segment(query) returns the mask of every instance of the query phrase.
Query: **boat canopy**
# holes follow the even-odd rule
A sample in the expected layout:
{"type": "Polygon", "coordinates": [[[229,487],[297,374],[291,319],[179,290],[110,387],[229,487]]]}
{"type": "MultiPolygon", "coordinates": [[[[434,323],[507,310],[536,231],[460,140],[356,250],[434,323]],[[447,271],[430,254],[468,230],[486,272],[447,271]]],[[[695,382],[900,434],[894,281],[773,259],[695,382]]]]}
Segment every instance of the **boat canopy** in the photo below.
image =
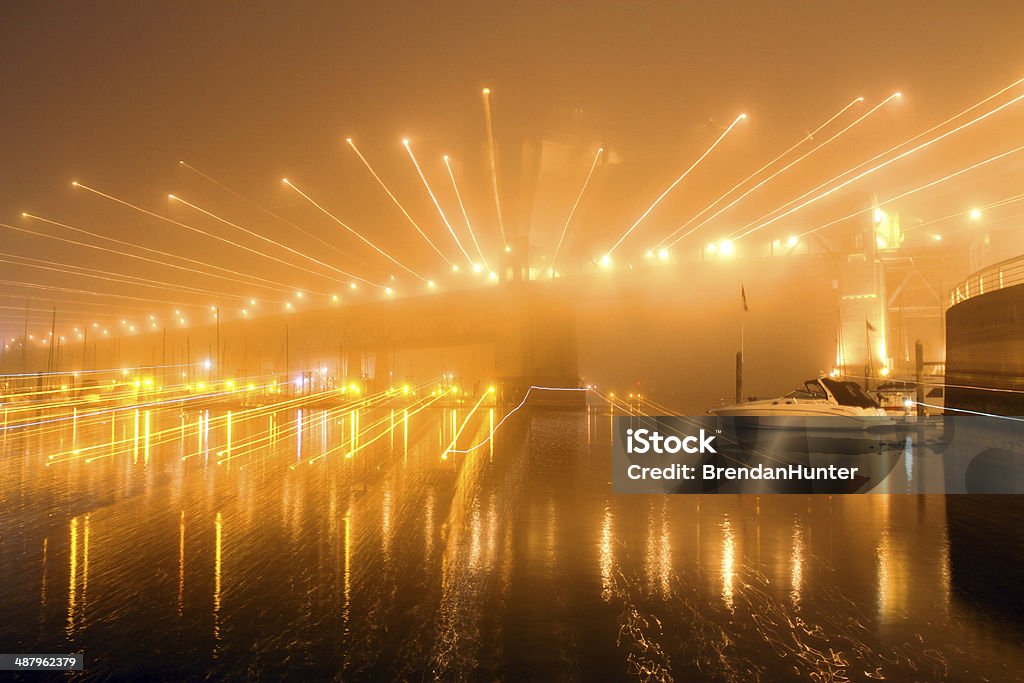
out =
{"type": "Polygon", "coordinates": [[[819,381],[827,388],[837,402],[841,405],[864,408],[876,408],[880,405],[860,387],[857,383],[850,381],[840,381],[822,377],[819,381]]]}

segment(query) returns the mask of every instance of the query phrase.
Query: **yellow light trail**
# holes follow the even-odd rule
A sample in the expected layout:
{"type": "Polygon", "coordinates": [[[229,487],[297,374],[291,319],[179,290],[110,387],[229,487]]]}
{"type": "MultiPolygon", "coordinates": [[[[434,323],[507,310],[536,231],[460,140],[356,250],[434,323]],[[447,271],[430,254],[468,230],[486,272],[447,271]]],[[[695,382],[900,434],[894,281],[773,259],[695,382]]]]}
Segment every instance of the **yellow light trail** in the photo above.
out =
{"type": "MultiPolygon", "coordinates": [[[[1020,218],[1020,217],[1024,216],[1024,213],[1017,213],[994,220],[986,221],[984,225],[986,230],[991,228],[996,225],[1020,218]]],[[[946,235],[953,235],[976,229],[977,226],[969,225],[969,226],[950,231],[946,235]]],[[[1014,390],[1005,390],[1009,392],[1014,390]]]]}
{"type": "Polygon", "coordinates": [[[196,305],[172,302],[160,299],[156,299],[119,294],[107,293],[99,293],[91,291],[19,281],[7,280],[0,280],[0,284],[5,284],[17,287],[32,289],[38,289],[48,291],[72,293],[93,296],[109,297],[154,303],[165,304],[169,303],[183,308],[188,307],[194,307],[196,305]]]}
{"type": "Polygon", "coordinates": [[[913,230],[919,229],[954,218],[973,214],[977,211],[984,211],[1024,200],[1024,194],[1019,194],[988,204],[975,207],[941,217],[903,228],[904,233],[913,230]]]}
{"type": "Polygon", "coordinates": [[[257,238],[281,248],[295,255],[308,260],[341,275],[357,280],[364,283],[374,285],[370,281],[326,263],[316,258],[303,253],[289,246],[266,237],[243,227],[209,211],[187,201],[173,194],[169,194],[168,199],[185,205],[229,226],[233,227],[257,238]]]}
{"type": "Polygon", "coordinates": [[[443,452],[441,456],[441,460],[446,460],[449,453],[453,452],[459,438],[468,424],[470,420],[479,408],[483,401],[489,397],[493,397],[494,393],[493,387],[484,392],[476,403],[467,415],[458,429],[454,434],[451,441],[448,446],[443,452]]]}
{"type": "MultiPolygon", "coordinates": [[[[117,309],[120,313],[106,312],[93,313],[94,320],[103,320],[104,322],[117,321],[124,318],[125,307],[108,304],[103,304],[61,299],[41,298],[32,298],[35,303],[48,302],[76,307],[87,306],[100,306],[117,309]]],[[[45,317],[45,322],[49,325],[54,306],[46,308],[28,308],[29,318],[37,322],[42,321],[45,317]]],[[[7,311],[19,311],[19,314],[9,313],[0,314],[0,316],[12,321],[23,321],[25,317],[26,306],[12,306],[0,305],[0,310],[7,311]]],[[[0,299],[9,299],[24,300],[23,296],[4,294],[0,294],[0,299]]],[[[68,324],[75,325],[62,320],[59,324],[59,329],[66,331],[68,324]]],[[[82,310],[75,310],[76,314],[83,315],[82,310]]],[[[144,309],[131,307],[136,312],[144,309]]],[[[84,328],[85,324],[79,323],[78,328],[84,328]]],[[[63,317],[67,315],[65,311],[63,317]]]]}
{"type": "Polygon", "coordinates": [[[211,273],[142,256],[70,239],[4,224],[0,226],[38,236],[122,256],[141,260],[176,269],[250,286],[254,285],[281,292],[290,292],[291,288],[284,288],[268,280],[179,255],[112,238],[56,221],[25,212],[21,215],[29,219],[43,222],[111,242],[135,248],[148,253],[153,253],[246,278],[251,281],[211,273]]]}
{"type": "MultiPolygon", "coordinates": [[[[234,452],[216,463],[221,464],[246,455],[259,448],[258,444],[264,444],[278,438],[287,437],[301,432],[301,426],[294,426],[279,430],[266,430],[251,435],[233,448],[234,452]]],[[[309,405],[329,396],[336,394],[336,390],[329,389],[318,393],[269,406],[263,406],[243,411],[236,416],[236,421],[251,420],[285,409],[294,409],[309,405]]],[[[393,396],[389,391],[382,391],[339,407],[327,410],[327,417],[332,420],[337,413],[376,407],[393,396]]],[[[359,434],[367,433],[384,421],[378,421],[359,434]]],[[[343,444],[312,459],[316,461],[328,453],[341,448],[343,444]]],[[[430,381],[416,386],[417,390],[428,386],[430,381]]],[[[294,464],[290,469],[295,469],[294,464]]]]}
{"type": "Polygon", "coordinates": [[[420,235],[443,260],[449,265],[455,265],[434,243],[421,228],[379,176],[356,146],[352,138],[346,138],[346,142],[353,150],[373,177],[383,189],[392,201],[399,209],[420,235]]]}
{"type": "MultiPolygon", "coordinates": [[[[97,195],[128,207],[154,218],[183,228],[245,251],[265,259],[271,260],[297,270],[302,270],[293,264],[260,251],[195,227],[160,215],[128,202],[73,180],[72,185],[78,188],[84,189],[97,195]]],[[[327,295],[323,291],[316,294],[327,295]]]]}
{"type": "MultiPolygon", "coordinates": [[[[334,391],[326,391],[276,403],[247,409],[233,415],[229,413],[218,417],[206,418],[206,429],[227,425],[232,418],[237,424],[283,410],[288,410],[318,401],[334,391]]],[[[50,455],[48,465],[84,458],[87,463],[120,455],[130,451],[135,441],[134,436],[119,440],[112,440],[108,443],[50,455]],[[110,453],[86,457],[86,452],[111,447],[110,453]]],[[[158,401],[151,401],[146,403],[126,404],[110,409],[90,413],[82,417],[96,417],[100,419],[109,414],[121,411],[168,407],[182,402],[182,397],[158,401]]],[[[151,446],[157,446],[177,439],[180,427],[172,427],[158,431],[151,436],[151,446]]],[[[203,397],[194,397],[195,401],[218,398],[238,392],[233,390],[211,394],[203,397]]],[[[202,453],[201,449],[193,454],[182,456],[180,460],[186,460],[202,453]]],[[[271,385],[264,385],[253,390],[264,390],[271,385]]]]}
{"type": "MultiPolygon", "coordinates": [[[[354,441],[359,444],[345,453],[345,458],[350,458],[362,450],[392,433],[395,428],[396,424],[372,438],[364,442],[363,437],[379,426],[391,420],[390,415],[382,418],[368,427],[364,430],[360,430],[354,441]]],[[[411,406],[420,406],[408,414],[413,416],[429,407],[438,401],[448,393],[447,391],[434,397],[426,396],[414,402],[411,406]]],[[[343,448],[348,444],[342,443],[306,461],[310,465],[343,448]]],[[[296,468],[297,463],[290,466],[291,470],[296,468]]]]}
{"type": "MultiPolygon", "coordinates": [[[[296,192],[325,215],[354,235],[381,255],[407,272],[424,282],[429,282],[429,280],[402,263],[335,216],[286,178],[281,181],[296,192]]],[[[384,287],[380,285],[373,285],[382,288],[384,287]]]]}
{"type": "MultiPolygon", "coordinates": [[[[902,97],[902,92],[895,92],[856,120],[821,144],[817,146],[799,158],[757,185],[751,191],[762,185],[769,180],[832,141],[868,117],[876,111],[894,99],[898,99],[902,97]]],[[[761,220],[775,211],[766,214],[757,220],[761,220]]],[[[741,228],[733,233],[730,238],[737,232],[743,229],[741,228]]],[[[750,192],[749,191],[740,197],[741,198],[750,192]]]]}
{"type": "Polygon", "coordinates": [[[606,265],[617,248],[673,189],[694,170],[698,164],[706,158],[731,131],[736,125],[747,118],[746,113],[739,115],[701,156],[692,164],[654,201],[611,247],[601,261],[606,265]]]}
{"type": "Polygon", "coordinates": [[[474,244],[483,266],[487,271],[491,270],[484,256],[472,226],[460,192],[454,176],[448,155],[444,155],[443,160],[453,187],[457,200],[468,230],[474,244]]]}
{"type": "Polygon", "coordinates": [[[809,205],[814,203],[859,180],[898,161],[985,119],[1024,99],[1024,95],[1019,95],[1011,100],[985,113],[938,136],[916,146],[864,171],[820,194],[766,221],[748,229],[738,235],[733,239],[740,239],[768,226],[785,217],[809,205]]]}
{"type": "MultiPolygon", "coordinates": [[[[1024,145],[988,158],[925,184],[904,192],[877,204],[878,207],[884,206],[915,193],[922,191],[988,164],[1024,150],[1024,145]]],[[[814,233],[864,213],[873,211],[876,207],[872,206],[865,209],[858,210],[841,218],[829,222],[799,234],[799,238],[814,233]]]]}
{"type": "Polygon", "coordinates": [[[426,190],[446,227],[459,249],[471,266],[475,264],[462,244],[446,216],[430,186],[412,150],[410,141],[403,138],[402,143],[406,150],[426,190]]]}
{"type": "Polygon", "coordinates": [[[344,258],[355,261],[365,267],[380,271],[380,267],[341,249],[320,237],[246,197],[216,179],[184,161],[178,161],[180,165],[190,170],[202,178],[249,205],[289,227],[305,235],[344,258]]]}
{"type": "Polygon", "coordinates": [[[520,403],[514,408],[504,415],[497,425],[491,430],[489,435],[484,440],[465,449],[449,449],[449,452],[463,454],[469,453],[485,446],[494,438],[494,435],[509,418],[527,404],[531,392],[536,391],[575,392],[587,392],[593,390],[585,388],[561,387],[553,387],[531,386],[527,391],[520,403]]]}
{"type": "Polygon", "coordinates": [[[8,259],[0,258],[0,263],[8,263],[22,267],[38,269],[81,277],[87,277],[115,283],[136,285],[183,293],[198,293],[210,296],[226,296],[230,298],[245,299],[245,297],[236,297],[216,291],[175,284],[157,280],[85,267],[33,258],[0,251],[0,255],[32,262],[28,263],[8,259]],[[110,273],[107,276],[101,273],[110,273]]]}
{"type": "Polygon", "coordinates": [[[600,147],[596,154],[579,193],[576,198],[571,208],[564,225],[552,257],[551,266],[551,277],[555,277],[555,270],[558,253],[562,245],[569,226],[577,208],[589,184],[600,158],[604,151],[604,147],[600,147]]]}
{"type": "Polygon", "coordinates": [[[832,183],[893,152],[904,147],[965,115],[969,112],[983,105],[1024,82],[1024,78],[1021,78],[980,101],[920,133],[896,145],[849,169],[809,190],[798,197],[785,203],[762,217],[763,218],[794,204],[832,183]]]}
{"type": "Polygon", "coordinates": [[[490,101],[490,95],[491,91],[489,87],[485,87],[482,91],[485,120],[488,142],[488,152],[493,194],[502,244],[506,251],[510,249],[506,236],[503,221],[500,199],[497,169],[496,150],[490,101]]]}
{"type": "Polygon", "coordinates": [[[701,216],[742,186],[809,140],[852,107],[864,101],[864,97],[857,97],[795,144],[739,182],[663,239],[655,246],[654,250],[672,246],[692,233],[730,208],[763,185],[801,160],[811,153],[827,144],[864,118],[862,117],[803,156],[779,170],[752,187],[684,234],[677,238],[673,239],[677,234],[684,230],[701,216]]]}

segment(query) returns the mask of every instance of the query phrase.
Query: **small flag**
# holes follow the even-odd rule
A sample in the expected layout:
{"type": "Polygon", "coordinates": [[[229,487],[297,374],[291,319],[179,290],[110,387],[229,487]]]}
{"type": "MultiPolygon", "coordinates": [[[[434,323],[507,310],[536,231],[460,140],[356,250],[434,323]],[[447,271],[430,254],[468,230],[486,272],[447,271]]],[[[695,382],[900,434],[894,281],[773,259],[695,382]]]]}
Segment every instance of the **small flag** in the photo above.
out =
{"type": "Polygon", "coordinates": [[[741,283],[741,294],[743,310],[744,312],[748,312],[749,308],[748,308],[746,295],[744,286],[741,283]]]}
{"type": "Polygon", "coordinates": [[[868,331],[876,331],[876,329],[870,322],[866,317],[865,321],[866,327],[868,331]]]}

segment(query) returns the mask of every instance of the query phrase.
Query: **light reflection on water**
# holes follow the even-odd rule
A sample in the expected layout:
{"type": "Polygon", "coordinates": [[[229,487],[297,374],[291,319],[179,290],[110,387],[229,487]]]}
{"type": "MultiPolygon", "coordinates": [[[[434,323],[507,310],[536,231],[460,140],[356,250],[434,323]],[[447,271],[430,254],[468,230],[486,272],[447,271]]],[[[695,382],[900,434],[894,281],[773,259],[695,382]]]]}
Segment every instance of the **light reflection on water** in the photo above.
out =
{"type": "Polygon", "coordinates": [[[457,435],[460,449],[481,441],[495,422],[494,412],[432,408],[422,411],[386,409],[295,411],[249,419],[217,412],[132,411],[4,437],[0,473],[0,609],[0,649],[9,652],[87,652],[86,675],[178,679],[195,675],[378,678],[609,678],[747,680],[805,676],[817,679],[1012,679],[1023,663],[1018,627],[954,592],[944,500],[926,496],[610,496],[607,413],[525,412],[509,421],[489,448],[441,459],[457,435]]]}

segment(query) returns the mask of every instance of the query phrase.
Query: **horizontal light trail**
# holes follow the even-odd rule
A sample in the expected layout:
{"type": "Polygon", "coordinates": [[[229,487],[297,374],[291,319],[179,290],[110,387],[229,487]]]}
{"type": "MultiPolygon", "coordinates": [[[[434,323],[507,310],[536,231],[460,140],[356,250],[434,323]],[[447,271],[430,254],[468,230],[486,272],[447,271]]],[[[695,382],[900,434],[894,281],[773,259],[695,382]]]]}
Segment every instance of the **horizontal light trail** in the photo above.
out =
{"type": "MultiPolygon", "coordinates": [[[[383,431],[374,437],[363,440],[369,433],[389,420],[390,416],[382,418],[365,429],[360,431],[357,437],[358,445],[345,452],[345,458],[350,458],[369,446],[390,434],[394,427],[383,431]]],[[[407,414],[411,417],[428,408],[446,396],[450,392],[446,391],[434,396],[425,396],[412,403],[406,410],[413,409],[407,414]]],[[[304,462],[311,465],[334,453],[343,450],[350,445],[350,442],[343,442],[304,462]]],[[[295,469],[297,464],[292,464],[290,468],[295,469]]]]}
{"type": "Polygon", "coordinates": [[[159,289],[181,293],[197,293],[209,296],[223,296],[245,300],[249,297],[227,295],[217,291],[175,284],[157,280],[119,273],[115,273],[68,264],[32,258],[4,252],[0,252],[0,257],[6,256],[11,258],[0,258],[0,263],[7,263],[23,267],[38,269],[79,277],[86,277],[121,284],[128,284],[159,289]],[[111,273],[106,276],[102,273],[111,273]]]}
{"type": "MultiPolygon", "coordinates": [[[[193,308],[200,307],[195,304],[188,304],[179,302],[120,294],[108,293],[101,293],[85,290],[40,284],[22,281],[8,280],[0,280],[0,284],[29,289],[80,294],[88,296],[99,297],[109,297],[128,300],[177,306],[181,308],[193,308]]],[[[24,299],[24,295],[18,297],[24,299]]]]}
{"type": "Polygon", "coordinates": [[[43,222],[93,237],[141,250],[147,253],[152,253],[183,261],[234,275],[239,277],[226,276],[208,272],[200,269],[183,266],[101,246],[0,223],[0,227],[18,231],[95,250],[103,251],[127,258],[136,259],[200,275],[237,283],[250,287],[256,286],[279,292],[289,292],[293,290],[279,286],[272,281],[214,265],[198,260],[109,237],[60,222],[23,212],[22,217],[43,222]]]}

